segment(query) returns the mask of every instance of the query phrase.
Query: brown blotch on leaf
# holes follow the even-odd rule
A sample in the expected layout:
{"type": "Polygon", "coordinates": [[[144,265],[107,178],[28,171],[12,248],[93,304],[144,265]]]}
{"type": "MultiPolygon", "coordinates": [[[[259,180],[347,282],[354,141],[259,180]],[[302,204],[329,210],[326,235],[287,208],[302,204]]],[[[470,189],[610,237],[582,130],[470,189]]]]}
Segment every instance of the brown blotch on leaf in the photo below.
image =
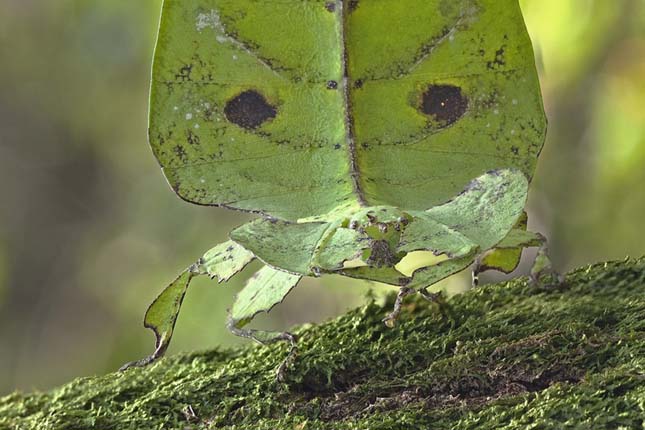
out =
{"type": "Polygon", "coordinates": [[[271,118],[275,118],[277,111],[275,107],[268,103],[261,94],[254,90],[246,90],[227,102],[224,111],[227,120],[245,129],[255,129],[271,118]]]}
{"type": "Polygon", "coordinates": [[[429,115],[446,126],[452,124],[461,118],[465,113],[468,107],[468,100],[462,93],[459,87],[451,85],[433,85],[428,85],[428,89],[423,94],[420,109],[424,114],[429,115]]]}
{"type": "Polygon", "coordinates": [[[366,262],[370,267],[394,266],[398,261],[397,257],[394,254],[390,248],[388,243],[384,240],[377,240],[372,242],[371,247],[371,252],[366,262]]]}

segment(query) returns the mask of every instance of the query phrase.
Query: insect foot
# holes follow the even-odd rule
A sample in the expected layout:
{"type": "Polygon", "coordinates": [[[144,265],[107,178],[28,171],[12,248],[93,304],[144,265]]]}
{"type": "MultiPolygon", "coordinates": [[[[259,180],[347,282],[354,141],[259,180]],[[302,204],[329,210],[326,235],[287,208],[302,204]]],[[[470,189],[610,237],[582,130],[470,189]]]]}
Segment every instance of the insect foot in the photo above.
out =
{"type": "Polygon", "coordinates": [[[227,323],[227,329],[233,334],[245,338],[250,339],[262,345],[266,345],[277,342],[284,341],[290,343],[290,349],[285,359],[280,363],[276,369],[276,380],[283,383],[286,379],[287,369],[294,362],[298,352],[297,343],[297,337],[289,332],[274,332],[251,329],[243,329],[238,326],[239,322],[229,316],[227,323]]]}
{"type": "Polygon", "coordinates": [[[545,244],[539,248],[539,249],[529,276],[531,285],[537,287],[546,289],[562,287],[565,286],[565,281],[563,276],[554,270],[550,257],[548,255],[548,250],[545,244]]]}

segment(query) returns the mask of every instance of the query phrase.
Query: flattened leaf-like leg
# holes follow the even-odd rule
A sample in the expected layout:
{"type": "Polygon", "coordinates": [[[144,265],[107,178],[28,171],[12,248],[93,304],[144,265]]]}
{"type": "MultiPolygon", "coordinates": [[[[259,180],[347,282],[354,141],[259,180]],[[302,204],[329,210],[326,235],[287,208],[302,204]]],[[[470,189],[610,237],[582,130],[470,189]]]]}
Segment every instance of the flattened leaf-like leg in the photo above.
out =
{"type": "Polygon", "coordinates": [[[203,257],[196,263],[199,274],[208,275],[212,279],[216,279],[220,282],[225,282],[242,270],[255,258],[253,253],[230,240],[218,245],[205,253],[203,257]]]}
{"type": "Polygon", "coordinates": [[[154,352],[149,356],[139,360],[127,363],[118,370],[125,370],[131,367],[142,367],[150,364],[162,357],[168,348],[174,329],[179,312],[189,284],[194,274],[191,269],[187,269],[167,287],[162,292],[153,302],[149,307],[145,315],[144,322],[144,326],[154,331],[156,338],[156,343],[154,352]]]}
{"type": "Polygon", "coordinates": [[[180,274],[178,278],[165,288],[149,307],[144,318],[144,326],[154,331],[156,338],[156,345],[155,350],[150,356],[123,365],[119,370],[123,370],[133,367],[140,367],[148,365],[162,357],[166,351],[170,343],[179,312],[189,285],[194,276],[206,275],[217,279],[221,282],[226,281],[239,272],[254,258],[253,254],[231,241],[227,241],[211,249],[197,262],[180,274]]]}
{"type": "Polygon", "coordinates": [[[227,324],[228,329],[235,335],[251,339],[261,344],[267,344],[279,341],[288,341],[291,346],[289,353],[277,369],[277,377],[279,381],[284,379],[286,367],[294,360],[297,353],[296,337],[289,332],[273,332],[242,328],[252,320],[255,315],[262,312],[268,312],[276,305],[283,301],[286,296],[300,281],[301,276],[292,274],[265,266],[252,277],[238,295],[231,310],[227,324]]]}

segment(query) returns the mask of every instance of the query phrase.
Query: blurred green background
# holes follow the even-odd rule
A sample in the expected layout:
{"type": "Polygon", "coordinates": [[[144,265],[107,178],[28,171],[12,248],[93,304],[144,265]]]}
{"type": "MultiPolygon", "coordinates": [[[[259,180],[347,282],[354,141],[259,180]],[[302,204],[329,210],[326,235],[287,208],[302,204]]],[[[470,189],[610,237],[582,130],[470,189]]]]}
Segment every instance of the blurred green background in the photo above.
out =
{"type": "MultiPolygon", "coordinates": [[[[15,390],[46,389],[76,376],[106,373],[151,351],[154,336],[141,326],[143,311],[164,285],[210,246],[222,241],[229,230],[247,218],[235,212],[189,205],[177,198],[167,186],[145,140],[149,70],[161,0],[1,0],[0,9],[0,395],[15,390]]],[[[531,225],[549,236],[557,268],[564,270],[590,262],[645,254],[645,15],[644,0],[522,0],[527,24],[534,42],[550,128],[530,198],[531,225]]],[[[188,295],[170,353],[240,342],[223,329],[226,309],[242,282],[225,285],[197,281],[188,295]]],[[[369,285],[331,277],[305,283],[258,325],[283,328],[295,322],[318,321],[363,302],[369,285]]],[[[449,281],[453,290],[466,287],[467,275],[449,281]]]]}

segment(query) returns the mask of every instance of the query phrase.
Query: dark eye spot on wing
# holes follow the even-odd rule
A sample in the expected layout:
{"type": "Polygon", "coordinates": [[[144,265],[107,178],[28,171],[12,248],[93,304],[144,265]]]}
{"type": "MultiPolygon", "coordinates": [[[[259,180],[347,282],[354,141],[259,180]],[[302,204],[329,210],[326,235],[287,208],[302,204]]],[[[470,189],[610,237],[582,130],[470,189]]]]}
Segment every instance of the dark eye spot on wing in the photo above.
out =
{"type": "Polygon", "coordinates": [[[336,9],[336,4],[333,2],[328,2],[325,4],[325,8],[330,12],[334,12],[336,9]]]}
{"type": "Polygon", "coordinates": [[[447,126],[459,120],[466,112],[468,105],[468,100],[462,93],[460,88],[452,85],[429,85],[428,89],[423,94],[420,109],[424,114],[432,116],[435,120],[440,122],[447,126]]]}
{"type": "Polygon", "coordinates": [[[338,88],[338,84],[336,81],[332,80],[328,81],[327,80],[326,87],[328,89],[336,89],[338,88]]]}
{"type": "Polygon", "coordinates": [[[266,121],[275,117],[277,113],[276,108],[267,102],[261,94],[254,90],[246,90],[227,102],[224,111],[227,120],[245,129],[254,129],[258,127],[266,121]]]}
{"type": "Polygon", "coordinates": [[[349,0],[348,5],[350,13],[351,12],[357,9],[359,5],[359,0],[349,0]]]}

